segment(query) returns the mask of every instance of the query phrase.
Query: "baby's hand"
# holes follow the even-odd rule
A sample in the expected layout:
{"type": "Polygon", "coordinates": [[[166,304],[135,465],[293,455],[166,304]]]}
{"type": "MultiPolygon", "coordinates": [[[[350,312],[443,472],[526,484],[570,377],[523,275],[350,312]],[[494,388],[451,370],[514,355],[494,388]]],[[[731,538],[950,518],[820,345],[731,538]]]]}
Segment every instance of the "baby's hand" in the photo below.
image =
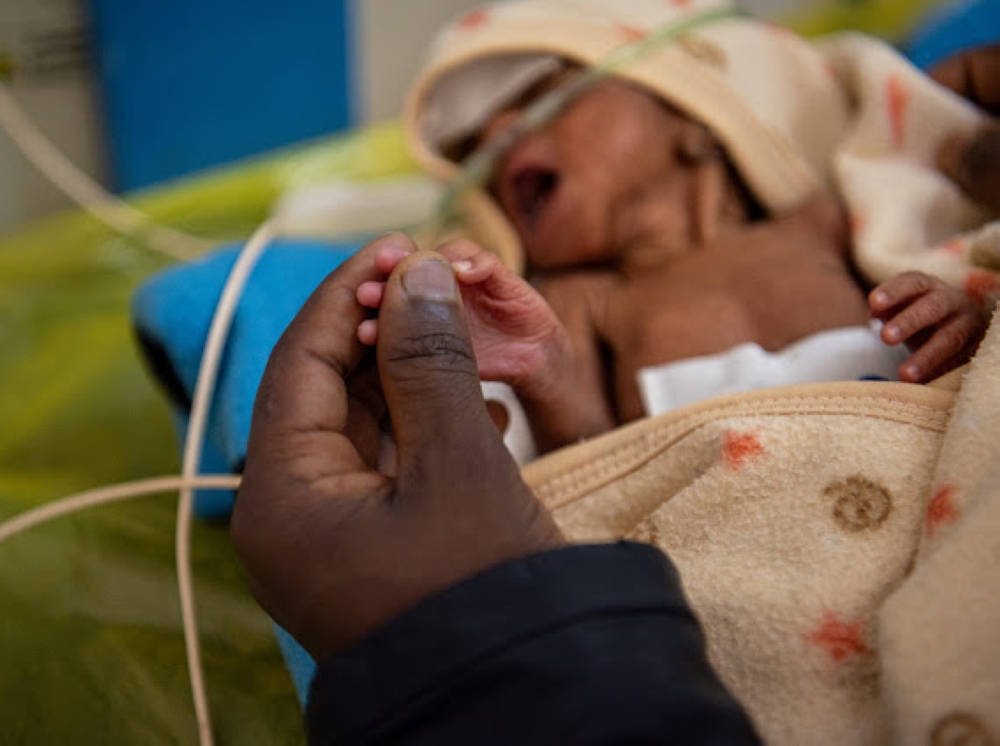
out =
{"type": "Polygon", "coordinates": [[[905,272],[876,287],[869,295],[869,304],[874,317],[885,322],[881,332],[882,339],[888,344],[906,343],[913,354],[899,367],[899,378],[905,382],[925,382],[969,361],[982,340],[989,322],[989,316],[964,293],[936,278],[920,272],[905,272]]]}
{"type": "MultiPolygon", "coordinates": [[[[467,241],[455,241],[439,250],[452,263],[461,291],[481,379],[507,383],[514,388],[529,420],[536,446],[541,454],[613,428],[614,420],[602,388],[599,366],[588,352],[587,340],[573,338],[547,301],[525,280],[504,266],[496,256],[467,241]]],[[[358,287],[357,300],[363,306],[376,310],[381,303],[385,282],[369,282],[358,287]]],[[[406,255],[386,246],[374,257],[377,267],[387,276],[406,255]]],[[[358,327],[358,339],[365,344],[376,344],[378,332],[377,319],[368,319],[358,327]]]]}
{"type": "MultiPolygon", "coordinates": [[[[520,393],[536,394],[557,383],[561,370],[572,364],[569,340],[565,329],[549,305],[536,290],[521,277],[504,266],[495,255],[468,241],[454,241],[438,250],[451,262],[459,282],[481,379],[507,383],[520,393]]],[[[377,309],[381,302],[385,283],[371,282],[359,286],[357,297],[362,306],[377,309]]],[[[385,248],[375,255],[376,265],[387,275],[406,256],[393,248],[385,248]]],[[[358,339],[365,344],[374,344],[377,339],[377,319],[368,319],[359,326],[358,339]]]]}

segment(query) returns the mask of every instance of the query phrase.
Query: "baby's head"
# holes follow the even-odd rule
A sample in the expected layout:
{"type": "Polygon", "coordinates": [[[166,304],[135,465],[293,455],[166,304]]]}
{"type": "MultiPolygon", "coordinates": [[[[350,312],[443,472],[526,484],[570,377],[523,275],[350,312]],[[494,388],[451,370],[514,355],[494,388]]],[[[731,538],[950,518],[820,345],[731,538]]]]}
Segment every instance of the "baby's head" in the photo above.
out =
{"type": "Polygon", "coordinates": [[[715,18],[651,48],[570,104],[554,121],[515,143],[494,171],[487,195],[471,194],[466,205],[471,224],[492,229],[475,237],[519,269],[527,258],[534,267],[547,268],[622,260],[658,261],[710,237],[726,223],[746,221],[759,207],[774,213],[793,208],[828,183],[830,151],[847,115],[847,104],[823,59],[808,44],[790,33],[735,15],[719,18],[721,0],[514,0],[485,7],[454,22],[439,36],[429,64],[415,86],[407,109],[408,131],[415,155],[431,172],[447,179],[455,176],[463,156],[509,126],[528,102],[565,83],[628,44],[712,12],[715,18]]]}
{"type": "MultiPolygon", "coordinates": [[[[661,262],[713,237],[726,224],[743,222],[759,211],[726,156],[724,149],[710,130],[641,87],[623,80],[607,79],[587,91],[546,126],[519,139],[499,161],[489,180],[488,190],[513,225],[530,266],[541,271],[589,264],[661,262]]],[[[512,99],[490,112],[485,124],[444,150],[456,162],[513,127],[528,106],[550,91],[569,85],[584,73],[580,66],[561,59],[512,99]]]]}

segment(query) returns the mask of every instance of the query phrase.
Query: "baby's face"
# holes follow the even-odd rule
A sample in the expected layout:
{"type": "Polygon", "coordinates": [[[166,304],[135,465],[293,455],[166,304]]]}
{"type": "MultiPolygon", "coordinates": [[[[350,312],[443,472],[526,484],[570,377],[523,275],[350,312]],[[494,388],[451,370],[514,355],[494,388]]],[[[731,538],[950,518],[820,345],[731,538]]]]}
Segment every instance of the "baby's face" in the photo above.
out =
{"type": "MultiPolygon", "coordinates": [[[[524,138],[511,149],[499,166],[489,187],[518,232],[532,268],[544,270],[588,264],[618,262],[633,252],[678,253],[692,244],[696,231],[702,193],[693,163],[697,155],[698,139],[707,137],[705,129],[640,89],[623,81],[608,80],[591,89],[543,129],[524,138]]],[[[520,101],[495,115],[480,134],[478,142],[485,142],[509,126],[530,101],[580,73],[568,67],[529,91],[520,101]]]]}

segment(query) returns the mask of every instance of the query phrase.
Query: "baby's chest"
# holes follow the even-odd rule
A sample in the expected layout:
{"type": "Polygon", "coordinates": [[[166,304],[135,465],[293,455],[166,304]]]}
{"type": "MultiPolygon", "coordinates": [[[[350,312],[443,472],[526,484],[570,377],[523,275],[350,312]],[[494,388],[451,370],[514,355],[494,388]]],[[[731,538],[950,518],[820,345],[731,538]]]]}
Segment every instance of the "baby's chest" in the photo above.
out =
{"type": "Polygon", "coordinates": [[[621,309],[629,308],[632,312],[613,312],[613,321],[606,338],[618,364],[626,368],[633,368],[716,352],[742,342],[754,340],[756,336],[752,315],[744,305],[731,296],[721,293],[712,293],[672,295],[661,293],[647,295],[640,303],[622,304],[621,309]]]}
{"type": "Polygon", "coordinates": [[[783,267],[734,265],[729,267],[693,266],[691,271],[665,271],[636,282],[621,283],[608,303],[607,343],[619,361],[631,368],[720,352],[745,342],[756,342],[766,349],[778,350],[804,336],[828,328],[867,323],[867,309],[861,291],[847,273],[836,268],[790,263],[783,267]]]}

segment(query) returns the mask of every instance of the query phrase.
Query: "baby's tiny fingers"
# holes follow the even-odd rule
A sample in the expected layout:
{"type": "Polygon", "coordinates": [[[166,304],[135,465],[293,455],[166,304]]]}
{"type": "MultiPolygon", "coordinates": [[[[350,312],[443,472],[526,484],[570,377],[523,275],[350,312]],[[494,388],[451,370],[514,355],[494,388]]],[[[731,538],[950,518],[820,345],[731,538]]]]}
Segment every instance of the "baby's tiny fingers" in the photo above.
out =
{"type": "Polygon", "coordinates": [[[372,309],[378,309],[381,305],[385,291],[385,282],[379,282],[371,281],[363,283],[359,286],[356,294],[358,303],[364,307],[372,309]]]}
{"type": "Polygon", "coordinates": [[[978,328],[974,318],[960,314],[944,324],[922,345],[910,357],[900,368],[899,372],[901,380],[915,383],[929,380],[937,373],[945,368],[967,348],[977,334],[978,328]]]}
{"type": "Polygon", "coordinates": [[[958,310],[955,297],[950,293],[942,291],[928,293],[902,310],[884,325],[882,332],[882,338],[889,344],[896,344],[908,340],[920,331],[940,322],[952,315],[958,310]]]}
{"type": "Polygon", "coordinates": [[[367,319],[360,323],[357,330],[357,336],[359,341],[363,344],[373,346],[377,343],[378,335],[378,321],[375,319],[367,319]]]}
{"type": "Polygon", "coordinates": [[[460,282],[464,285],[473,285],[481,283],[489,279],[493,276],[500,264],[499,258],[489,252],[483,252],[471,258],[453,261],[452,265],[460,282]]]}
{"type": "Polygon", "coordinates": [[[448,261],[453,263],[465,260],[469,260],[478,255],[486,253],[479,245],[468,239],[456,239],[447,242],[438,248],[438,252],[444,256],[448,261]]]}
{"type": "Polygon", "coordinates": [[[933,278],[921,272],[905,272],[890,279],[872,290],[868,298],[871,309],[877,313],[886,311],[906,301],[928,292],[936,287],[937,281],[933,278]]]}
{"type": "Polygon", "coordinates": [[[499,259],[493,254],[482,249],[477,245],[467,240],[457,240],[444,245],[439,250],[451,264],[461,284],[477,284],[489,278],[493,273],[499,264],[499,259]]]}

